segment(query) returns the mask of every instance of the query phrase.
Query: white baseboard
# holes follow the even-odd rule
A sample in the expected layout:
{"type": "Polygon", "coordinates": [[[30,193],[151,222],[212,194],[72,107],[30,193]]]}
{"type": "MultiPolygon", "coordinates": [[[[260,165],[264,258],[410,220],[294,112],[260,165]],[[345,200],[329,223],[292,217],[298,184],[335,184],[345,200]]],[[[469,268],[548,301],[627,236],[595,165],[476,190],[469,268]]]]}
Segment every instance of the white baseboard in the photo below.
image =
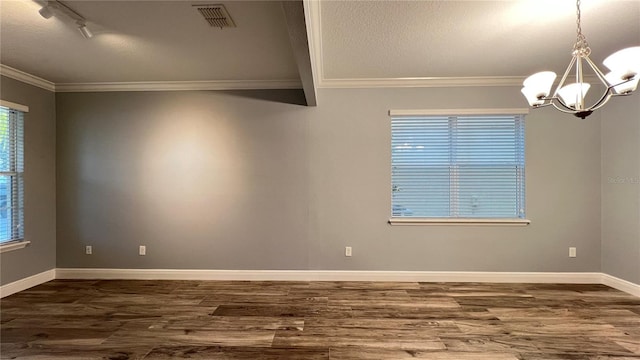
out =
{"type": "Polygon", "coordinates": [[[232,280],[255,281],[383,281],[406,282],[488,282],[511,283],[600,283],[602,273],[522,272],[468,272],[446,271],[335,271],[313,270],[182,270],[160,269],[108,269],[86,268],[58,268],[56,274],[56,278],[63,279],[130,279],[153,280],[232,280]]]}
{"type": "Polygon", "coordinates": [[[0,286],[0,299],[5,297],[41,284],[52,280],[56,278],[56,269],[52,269],[13,282],[0,286]]]}
{"type": "Polygon", "coordinates": [[[630,294],[635,296],[640,297],[640,285],[603,273],[602,276],[601,283],[608,286],[630,294]]]}
{"type": "Polygon", "coordinates": [[[584,284],[603,284],[627,293],[640,297],[640,285],[606,274],[594,272],[589,273],[543,272],[469,272],[447,271],[336,271],[314,270],[193,270],[171,269],[116,269],[94,268],[60,268],[50,270],[4,285],[0,287],[0,297],[4,297],[54,279],[119,279],[142,280],[225,280],[248,281],[378,281],[401,282],[484,282],[507,283],[561,283],[584,284]]]}

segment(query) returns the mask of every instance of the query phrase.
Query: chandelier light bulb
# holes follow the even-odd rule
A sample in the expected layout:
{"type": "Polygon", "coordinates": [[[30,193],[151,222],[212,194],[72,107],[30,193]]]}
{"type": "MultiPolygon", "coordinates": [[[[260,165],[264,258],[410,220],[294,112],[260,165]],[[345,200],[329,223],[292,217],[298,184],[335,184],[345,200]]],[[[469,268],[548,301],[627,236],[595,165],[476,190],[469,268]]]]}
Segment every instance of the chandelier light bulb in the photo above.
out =
{"type": "Polygon", "coordinates": [[[587,93],[590,88],[590,84],[586,83],[572,83],[558,90],[558,94],[562,100],[566,105],[575,109],[582,109],[582,105],[583,100],[587,93]]]}
{"type": "Polygon", "coordinates": [[[541,105],[545,103],[544,102],[543,98],[547,96],[547,94],[540,92],[535,89],[527,87],[522,87],[521,91],[526,98],[530,106],[536,107],[541,105]]]}
{"type": "Polygon", "coordinates": [[[555,72],[549,71],[542,71],[544,72],[539,72],[528,77],[523,83],[524,87],[532,90],[533,91],[537,92],[536,97],[540,94],[544,97],[548,96],[554,81],[557,76],[555,72]]]}
{"type": "Polygon", "coordinates": [[[640,46],[636,47],[631,47],[620,50],[612,54],[606,58],[603,62],[604,65],[612,71],[619,72],[640,73],[640,46]]]}

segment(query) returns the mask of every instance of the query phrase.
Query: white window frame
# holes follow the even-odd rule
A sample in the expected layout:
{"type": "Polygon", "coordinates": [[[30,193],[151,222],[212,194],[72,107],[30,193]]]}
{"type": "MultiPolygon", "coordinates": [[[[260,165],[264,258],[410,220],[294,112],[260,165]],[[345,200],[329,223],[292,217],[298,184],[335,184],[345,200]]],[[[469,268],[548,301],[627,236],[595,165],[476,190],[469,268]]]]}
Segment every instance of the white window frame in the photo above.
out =
{"type": "MultiPolygon", "coordinates": [[[[7,241],[0,244],[0,253],[16,250],[24,248],[31,243],[23,238],[7,241]]],[[[3,107],[22,112],[24,114],[29,113],[29,107],[24,105],[19,104],[3,100],[0,100],[0,106],[3,107]]],[[[22,143],[24,147],[24,139],[22,139],[22,143]]],[[[23,180],[24,178],[24,172],[22,172],[23,180]]],[[[24,187],[23,190],[23,199],[24,197],[24,187]]],[[[23,130],[23,136],[24,134],[24,128],[23,130]]]]}
{"type": "MultiPolygon", "coordinates": [[[[445,217],[441,218],[403,217],[395,217],[391,216],[387,223],[394,225],[465,225],[484,226],[488,225],[511,226],[525,226],[531,223],[530,219],[510,218],[461,218],[445,217]]],[[[389,117],[412,116],[448,116],[483,115],[528,115],[528,108],[506,108],[504,109],[451,109],[399,110],[389,110],[389,117]]]]}

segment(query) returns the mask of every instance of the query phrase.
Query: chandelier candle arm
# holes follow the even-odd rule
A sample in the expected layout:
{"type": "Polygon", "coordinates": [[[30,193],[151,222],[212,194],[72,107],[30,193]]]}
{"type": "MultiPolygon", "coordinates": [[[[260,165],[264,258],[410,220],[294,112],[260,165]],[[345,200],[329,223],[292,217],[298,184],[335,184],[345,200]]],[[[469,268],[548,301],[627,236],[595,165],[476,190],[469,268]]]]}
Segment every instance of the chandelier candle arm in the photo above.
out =
{"type": "Polygon", "coordinates": [[[625,74],[622,75],[611,72],[606,75],[607,80],[613,88],[614,96],[620,96],[629,95],[636,90],[640,79],[640,76],[637,76],[629,78],[625,76],[625,74]]]}
{"type": "Polygon", "coordinates": [[[582,34],[581,21],[580,0],[576,0],[576,42],[573,47],[571,61],[552,95],[548,96],[556,76],[555,72],[545,71],[534,74],[525,79],[521,91],[532,108],[539,108],[552,105],[559,111],[572,114],[583,119],[606,104],[614,96],[629,95],[636,90],[640,79],[640,46],[627,48],[618,51],[606,58],[603,64],[612,71],[605,75],[590,58],[591,50],[585,36],[582,34]],[[587,106],[585,99],[591,84],[584,82],[584,71],[589,68],[595,74],[601,84],[605,87],[605,91],[594,104],[587,106]],[[575,83],[564,85],[572,71],[575,71],[575,83]],[[588,66],[584,66],[583,59],[588,66]]]}

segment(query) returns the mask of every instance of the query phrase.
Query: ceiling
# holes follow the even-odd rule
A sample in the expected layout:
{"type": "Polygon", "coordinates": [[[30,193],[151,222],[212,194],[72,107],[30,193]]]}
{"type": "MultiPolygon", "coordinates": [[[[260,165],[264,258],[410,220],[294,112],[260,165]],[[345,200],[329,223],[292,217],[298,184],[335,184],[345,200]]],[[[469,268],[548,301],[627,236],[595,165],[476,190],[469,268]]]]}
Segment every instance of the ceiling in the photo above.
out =
{"type": "Polygon", "coordinates": [[[238,27],[222,29],[211,27],[192,5],[200,1],[66,1],[68,5],[88,20],[88,25],[95,37],[89,39],[82,38],[73,20],[63,16],[56,16],[46,20],[39,15],[40,4],[30,0],[1,0],[1,52],[0,61],[4,64],[56,83],[227,80],[267,80],[298,79],[298,74],[289,39],[283,13],[279,2],[259,2],[231,1],[224,4],[238,27]]]}
{"type": "MultiPolygon", "coordinates": [[[[516,1],[331,1],[322,3],[322,41],[324,76],[329,79],[343,78],[463,77],[480,76],[523,76],[550,66],[557,67],[557,73],[565,69],[571,57],[571,48],[576,39],[575,0],[522,0],[516,1]]],[[[593,60],[599,63],[607,56],[620,48],[640,44],[640,1],[582,0],[582,29],[593,49],[593,60]]]]}
{"type": "MultiPolygon", "coordinates": [[[[1,0],[0,5],[0,62],[4,65],[36,76],[56,84],[105,84],[122,83],[223,81],[228,83],[277,81],[283,87],[299,86],[302,73],[298,50],[292,39],[290,24],[280,1],[222,1],[238,27],[221,29],[210,27],[192,5],[218,3],[207,1],[65,1],[69,6],[85,17],[95,36],[91,39],[82,38],[71,19],[61,16],[46,20],[38,14],[43,0],[1,0]]],[[[571,0],[455,1],[326,1],[305,1],[304,8],[309,45],[307,50],[313,64],[316,87],[421,84],[439,80],[452,82],[501,79],[509,83],[520,82],[527,74],[546,69],[561,73],[568,63],[575,36],[575,3],[571,0]]],[[[593,50],[592,59],[599,64],[609,54],[620,48],[640,45],[640,0],[582,0],[582,28],[593,50]]]]}

